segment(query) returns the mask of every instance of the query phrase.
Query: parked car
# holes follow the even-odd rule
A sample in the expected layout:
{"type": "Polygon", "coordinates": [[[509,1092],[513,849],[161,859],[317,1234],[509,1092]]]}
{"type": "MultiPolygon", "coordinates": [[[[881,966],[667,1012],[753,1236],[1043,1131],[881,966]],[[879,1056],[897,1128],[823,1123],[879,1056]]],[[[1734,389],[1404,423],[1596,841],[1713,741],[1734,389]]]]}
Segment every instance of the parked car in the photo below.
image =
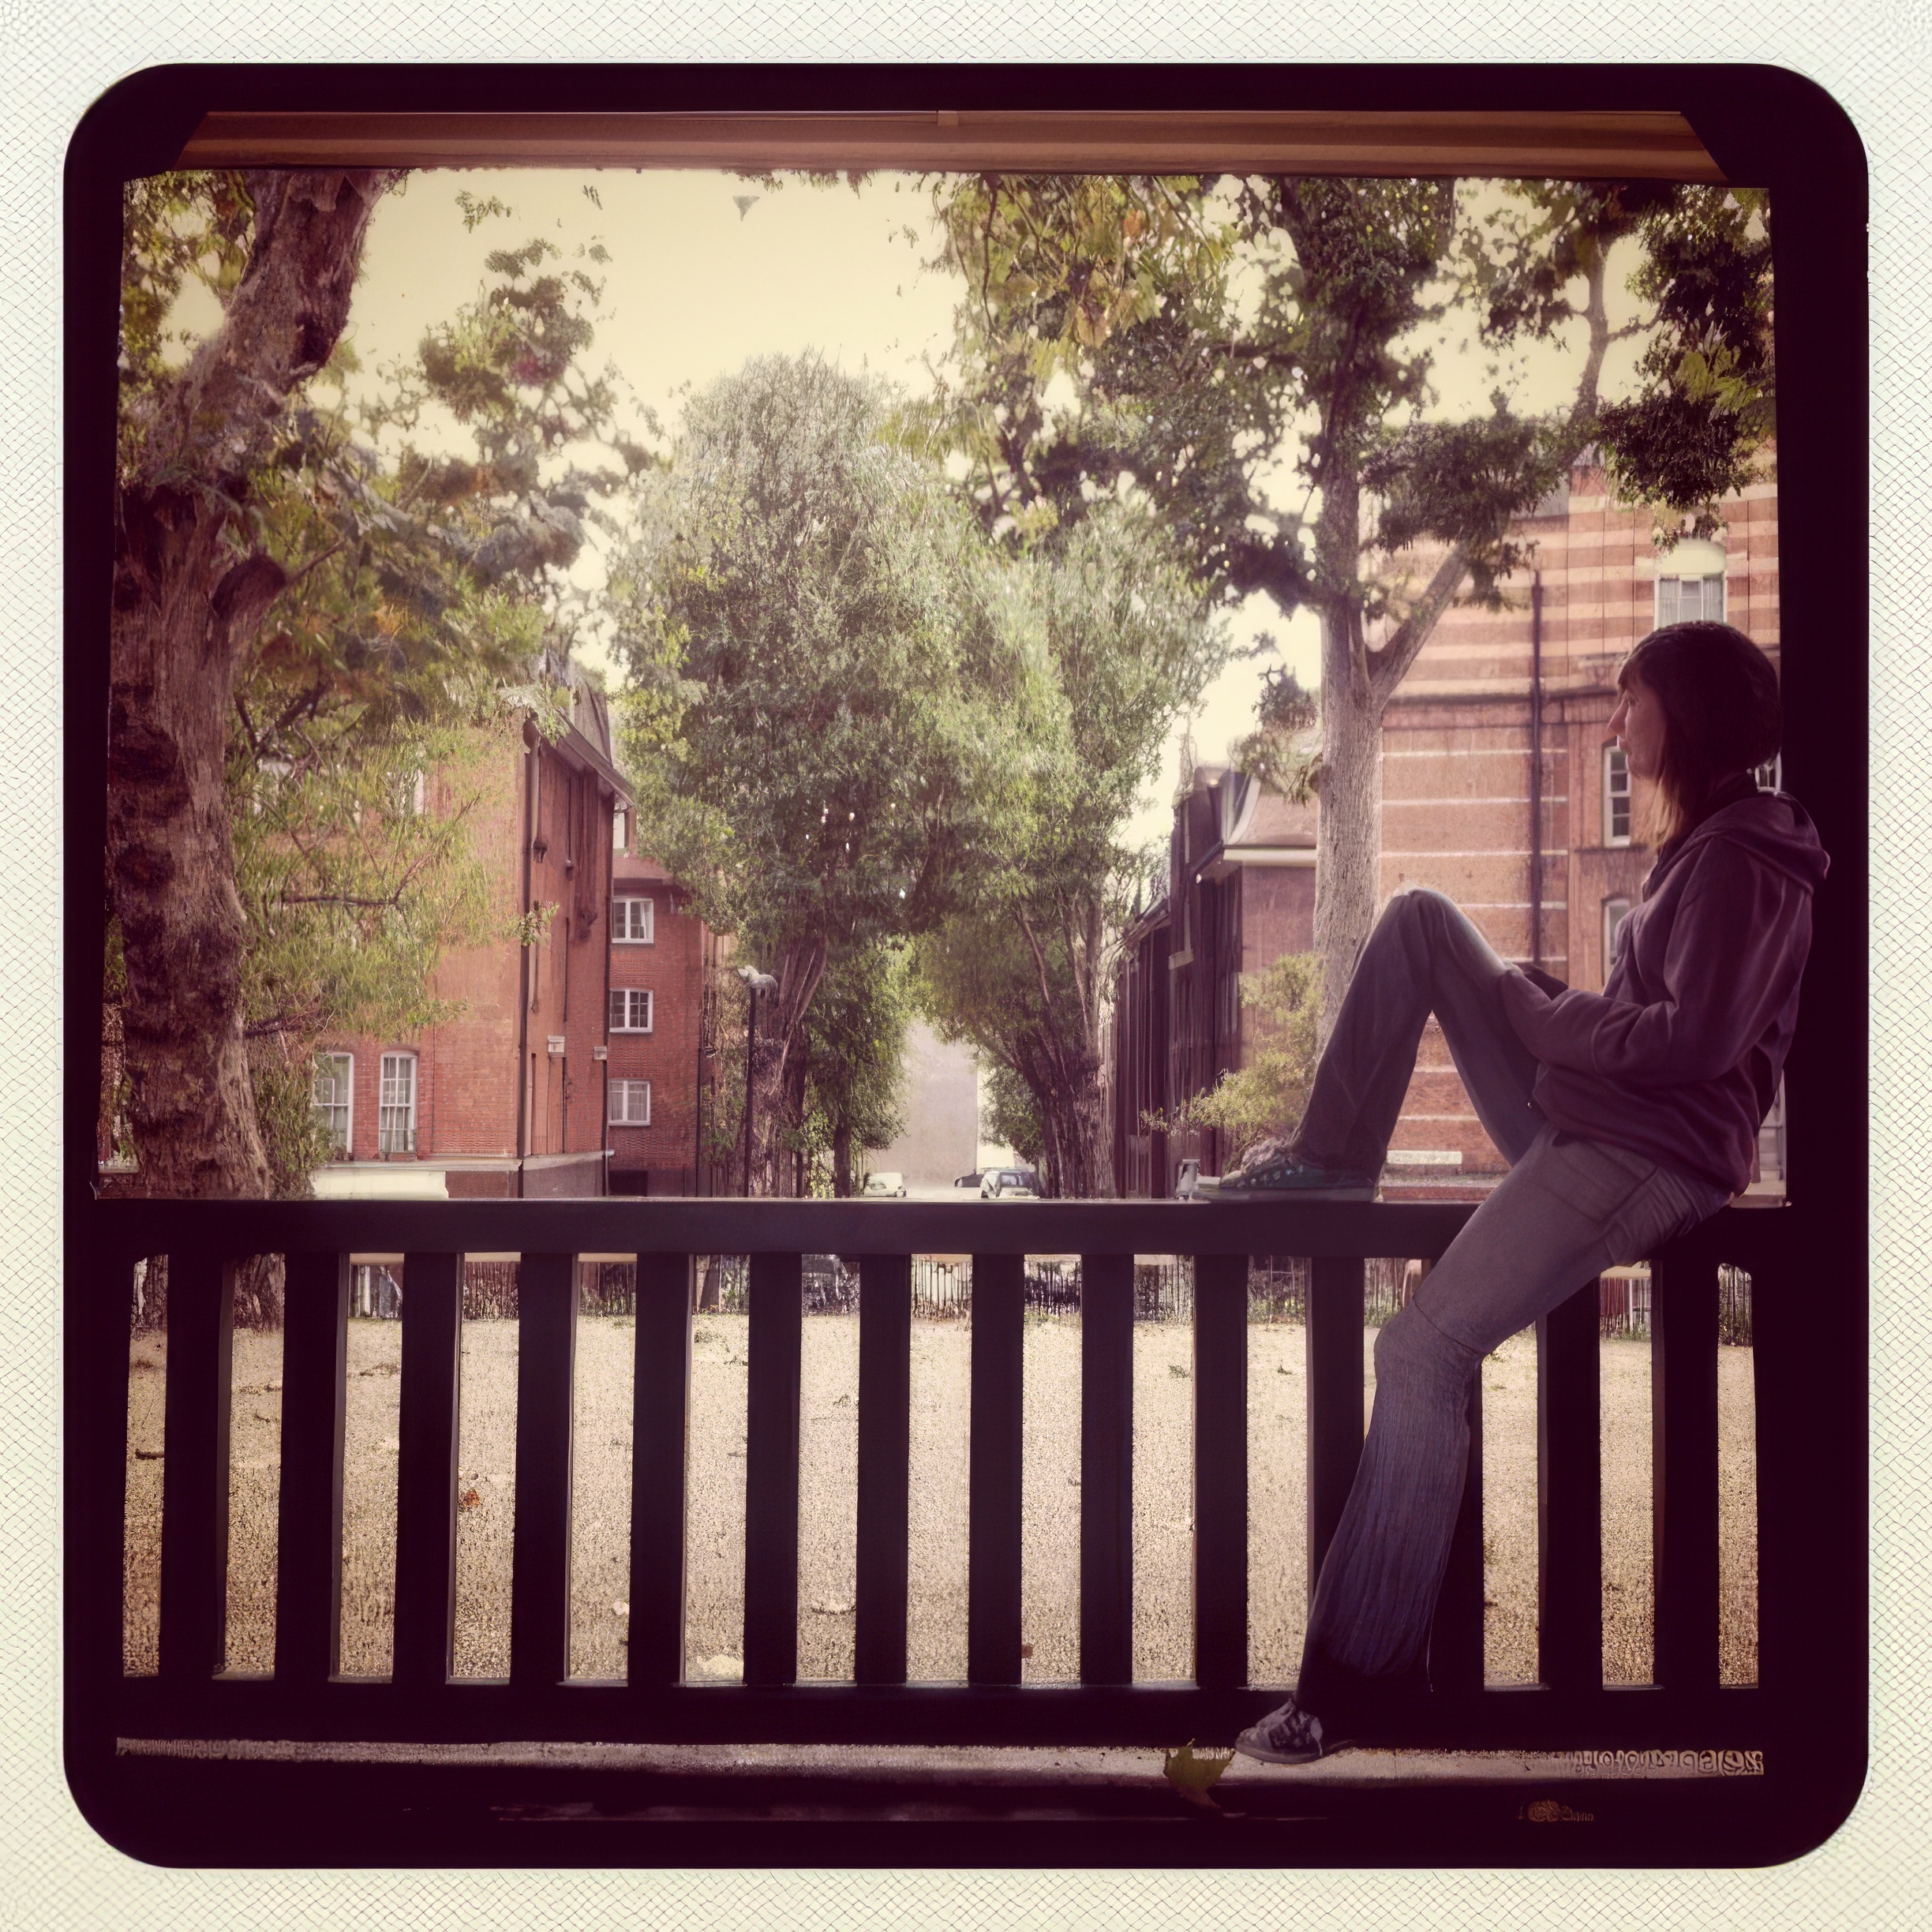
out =
{"type": "Polygon", "coordinates": [[[976,1170],[957,1178],[952,1185],[955,1189],[979,1188],[986,1170],[976,1170]]]}
{"type": "Polygon", "coordinates": [[[902,1172],[881,1172],[867,1174],[861,1192],[862,1198],[906,1198],[907,1190],[902,1172]]]}
{"type": "Polygon", "coordinates": [[[980,1181],[979,1192],[982,1199],[1032,1198],[1037,1196],[1037,1175],[1035,1170],[1021,1168],[997,1168],[986,1170],[980,1181]]]}

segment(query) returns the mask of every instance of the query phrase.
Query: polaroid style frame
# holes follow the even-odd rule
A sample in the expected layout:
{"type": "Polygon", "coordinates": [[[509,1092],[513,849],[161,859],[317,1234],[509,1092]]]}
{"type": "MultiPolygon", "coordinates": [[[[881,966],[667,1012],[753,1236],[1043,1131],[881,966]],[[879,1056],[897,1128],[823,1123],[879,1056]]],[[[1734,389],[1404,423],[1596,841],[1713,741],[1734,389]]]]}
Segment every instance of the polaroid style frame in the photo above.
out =
{"type": "MultiPolygon", "coordinates": [[[[135,74],[93,105],[72,140],[66,180],[66,804],[69,867],[65,919],[69,1065],[63,1170],[67,1275],[63,1394],[66,1773],[84,1814],[118,1848],[155,1863],[261,1865],[1741,1865],[1787,1859],[1822,1841],[1849,1814],[1865,1775],[1867,1675],[1867,373],[1864,156],[1847,118],[1821,89],[1784,69],[1742,66],[833,67],[168,67],[135,74]],[[1800,1028],[1788,1065],[1791,1202],[1776,1215],[1780,1255],[1810,1294],[1761,1306],[1757,1397],[1760,1541],[1762,1776],[1521,1785],[1305,1786],[1277,1815],[1213,1820],[1185,1807],[1076,1803],[1050,1784],[962,1805],[945,1819],[884,1821],[918,1795],[886,1788],[841,1812],[808,1774],[766,1785],[762,1802],[792,1814],[731,1818],[699,1788],[607,1771],[153,1758],[125,1748],[127,1684],[120,1678],[121,1471],[127,1360],[116,1274],[138,1213],[157,1249],[193,1239],[213,1204],[102,1202],[94,1194],[104,912],[87,855],[103,848],[122,184],[167,168],[248,165],[642,165],[1509,174],[1589,179],[1645,173],[1768,188],[1774,220],[1785,784],[1810,808],[1833,865],[1819,897],[1800,1028]]],[[[304,1204],[257,1203],[238,1222],[262,1249],[300,1246],[304,1204]]],[[[970,1690],[945,1720],[971,1729],[970,1690]]]]}

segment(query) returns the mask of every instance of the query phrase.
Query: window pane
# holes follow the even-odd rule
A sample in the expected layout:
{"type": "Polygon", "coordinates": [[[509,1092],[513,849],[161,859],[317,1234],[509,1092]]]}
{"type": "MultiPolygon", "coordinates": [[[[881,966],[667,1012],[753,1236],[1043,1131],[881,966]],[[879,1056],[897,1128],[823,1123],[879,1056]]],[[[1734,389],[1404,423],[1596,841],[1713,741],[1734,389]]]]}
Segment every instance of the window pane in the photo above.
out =
{"type": "Polygon", "coordinates": [[[1604,837],[1606,843],[1627,843],[1631,837],[1631,784],[1627,756],[1619,747],[1605,747],[1604,770],[1605,808],[1604,837]]]}
{"type": "Polygon", "coordinates": [[[385,1054],[382,1058],[380,1095],[379,1151],[384,1153],[414,1152],[416,1061],[413,1054],[385,1054]]]}

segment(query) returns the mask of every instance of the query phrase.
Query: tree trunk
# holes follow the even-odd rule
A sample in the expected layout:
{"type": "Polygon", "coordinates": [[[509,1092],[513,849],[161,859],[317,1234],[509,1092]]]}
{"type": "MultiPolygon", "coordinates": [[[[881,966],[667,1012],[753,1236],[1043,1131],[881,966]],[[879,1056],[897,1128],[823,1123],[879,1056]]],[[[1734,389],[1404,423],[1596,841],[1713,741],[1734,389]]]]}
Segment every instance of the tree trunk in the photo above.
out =
{"type": "MultiPolygon", "coordinates": [[[[795,939],[785,945],[778,964],[777,994],[764,995],[751,1072],[754,1106],[751,1193],[773,1195],[784,1184],[784,1165],[779,1158],[786,1129],[797,1125],[793,1108],[803,1094],[795,1094],[793,1076],[799,1033],[826,964],[826,945],[822,934],[795,939]]],[[[802,1085],[803,1066],[795,1069],[802,1085]]]]}
{"type": "Polygon", "coordinates": [[[1383,701],[1363,673],[1346,616],[1323,615],[1322,764],[1319,786],[1314,946],[1323,963],[1320,1037],[1325,1041],[1376,916],[1380,899],[1380,728],[1383,701]]]}
{"type": "Polygon", "coordinates": [[[1084,1055],[1076,1064],[1065,1065],[1035,1029],[1028,1029],[1015,1041],[1017,1069],[1031,1091],[1040,1113],[1043,1142],[1039,1165],[1040,1192],[1046,1197],[1091,1199],[1110,1197],[1113,1190],[1104,1146],[1105,1113],[1101,1064],[1097,1054],[1084,1055]]]}
{"type": "Polygon", "coordinates": [[[128,986],[123,1013],[130,1115],[145,1194],[196,1196],[262,1196],[269,1185],[242,1039],[242,975],[245,934],[235,875],[224,782],[227,740],[238,655],[286,580],[280,566],[262,552],[243,552],[251,474],[265,456],[289,395],[325,363],[340,337],[373,206],[396,177],[388,171],[297,170],[249,175],[256,215],[249,262],[219,328],[155,405],[119,497],[111,625],[107,832],[108,890],[122,934],[128,986]]]}

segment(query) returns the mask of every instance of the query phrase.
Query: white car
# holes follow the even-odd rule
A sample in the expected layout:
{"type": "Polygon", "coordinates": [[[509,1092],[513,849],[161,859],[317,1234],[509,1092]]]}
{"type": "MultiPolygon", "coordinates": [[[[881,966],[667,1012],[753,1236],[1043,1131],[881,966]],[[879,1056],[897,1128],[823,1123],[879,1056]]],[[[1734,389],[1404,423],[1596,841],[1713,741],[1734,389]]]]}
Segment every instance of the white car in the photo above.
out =
{"type": "Polygon", "coordinates": [[[882,1172],[867,1174],[861,1191],[861,1198],[906,1198],[907,1190],[902,1172],[882,1172]]]}

